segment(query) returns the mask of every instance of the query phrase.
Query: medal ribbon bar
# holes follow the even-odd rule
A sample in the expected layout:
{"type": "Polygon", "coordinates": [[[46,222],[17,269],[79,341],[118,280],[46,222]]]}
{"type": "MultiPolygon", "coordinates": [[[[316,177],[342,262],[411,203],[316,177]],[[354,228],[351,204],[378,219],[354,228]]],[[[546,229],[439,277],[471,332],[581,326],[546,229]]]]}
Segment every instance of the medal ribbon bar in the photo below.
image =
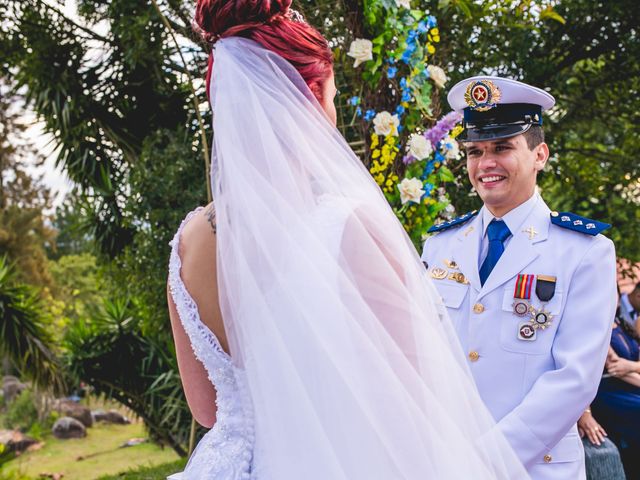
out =
{"type": "Polygon", "coordinates": [[[535,275],[529,274],[519,274],[516,283],[514,294],[514,298],[529,299],[531,298],[531,293],[533,282],[535,275]]]}

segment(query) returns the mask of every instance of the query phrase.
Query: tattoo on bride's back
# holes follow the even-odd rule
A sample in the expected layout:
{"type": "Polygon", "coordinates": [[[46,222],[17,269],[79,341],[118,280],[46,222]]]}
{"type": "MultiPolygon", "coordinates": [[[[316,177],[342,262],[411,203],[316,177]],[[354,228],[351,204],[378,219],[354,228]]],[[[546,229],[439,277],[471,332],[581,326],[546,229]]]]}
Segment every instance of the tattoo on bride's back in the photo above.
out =
{"type": "Polygon", "coordinates": [[[205,212],[208,221],[212,228],[214,234],[218,233],[217,232],[216,219],[216,214],[215,209],[213,205],[210,205],[205,212]]]}

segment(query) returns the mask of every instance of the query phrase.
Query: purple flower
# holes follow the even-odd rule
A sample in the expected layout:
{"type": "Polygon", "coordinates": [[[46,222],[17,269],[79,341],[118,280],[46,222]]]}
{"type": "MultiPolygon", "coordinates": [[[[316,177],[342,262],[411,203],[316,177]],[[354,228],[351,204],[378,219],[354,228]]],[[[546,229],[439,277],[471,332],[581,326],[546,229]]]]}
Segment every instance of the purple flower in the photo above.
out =
{"type": "Polygon", "coordinates": [[[409,165],[415,162],[416,160],[414,156],[410,154],[406,154],[402,159],[402,161],[405,165],[409,165]]]}
{"type": "Polygon", "coordinates": [[[434,150],[437,149],[438,144],[455,126],[461,119],[462,115],[456,112],[450,112],[439,120],[433,127],[425,132],[424,137],[431,141],[434,150]]]}

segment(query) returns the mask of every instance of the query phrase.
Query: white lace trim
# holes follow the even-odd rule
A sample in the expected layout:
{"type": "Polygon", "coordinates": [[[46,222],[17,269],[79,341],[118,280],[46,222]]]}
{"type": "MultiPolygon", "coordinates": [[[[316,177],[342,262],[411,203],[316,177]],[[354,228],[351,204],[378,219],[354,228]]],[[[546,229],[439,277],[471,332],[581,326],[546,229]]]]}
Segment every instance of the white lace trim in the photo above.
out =
{"type": "Polygon", "coordinates": [[[216,367],[231,368],[231,358],[222,348],[216,336],[201,320],[196,303],[187,290],[181,278],[181,270],[182,264],[179,255],[179,244],[182,231],[184,227],[204,207],[200,207],[189,213],[183,221],[170,244],[172,248],[169,267],[169,289],[179,317],[185,331],[190,340],[191,345],[196,357],[204,366],[212,383],[217,384],[216,367]]]}

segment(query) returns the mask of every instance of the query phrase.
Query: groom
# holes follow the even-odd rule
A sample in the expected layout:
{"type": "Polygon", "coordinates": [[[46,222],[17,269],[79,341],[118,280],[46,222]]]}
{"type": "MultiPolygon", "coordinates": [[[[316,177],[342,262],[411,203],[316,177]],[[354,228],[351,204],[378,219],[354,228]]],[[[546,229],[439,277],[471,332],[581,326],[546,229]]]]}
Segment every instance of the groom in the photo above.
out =
{"type": "Polygon", "coordinates": [[[615,252],[612,242],[601,234],[609,225],[567,212],[552,212],[537,192],[535,179],[548,160],[549,152],[542,129],[542,112],[554,106],[555,99],[545,91],[510,79],[483,76],[466,79],[454,86],[448,96],[451,108],[464,113],[464,131],[460,137],[465,146],[469,179],[484,203],[481,209],[433,227],[422,257],[452,319],[480,393],[503,433],[533,479],[585,479],[584,454],[575,422],[595,395],[605,361],[616,304],[615,252]]]}

